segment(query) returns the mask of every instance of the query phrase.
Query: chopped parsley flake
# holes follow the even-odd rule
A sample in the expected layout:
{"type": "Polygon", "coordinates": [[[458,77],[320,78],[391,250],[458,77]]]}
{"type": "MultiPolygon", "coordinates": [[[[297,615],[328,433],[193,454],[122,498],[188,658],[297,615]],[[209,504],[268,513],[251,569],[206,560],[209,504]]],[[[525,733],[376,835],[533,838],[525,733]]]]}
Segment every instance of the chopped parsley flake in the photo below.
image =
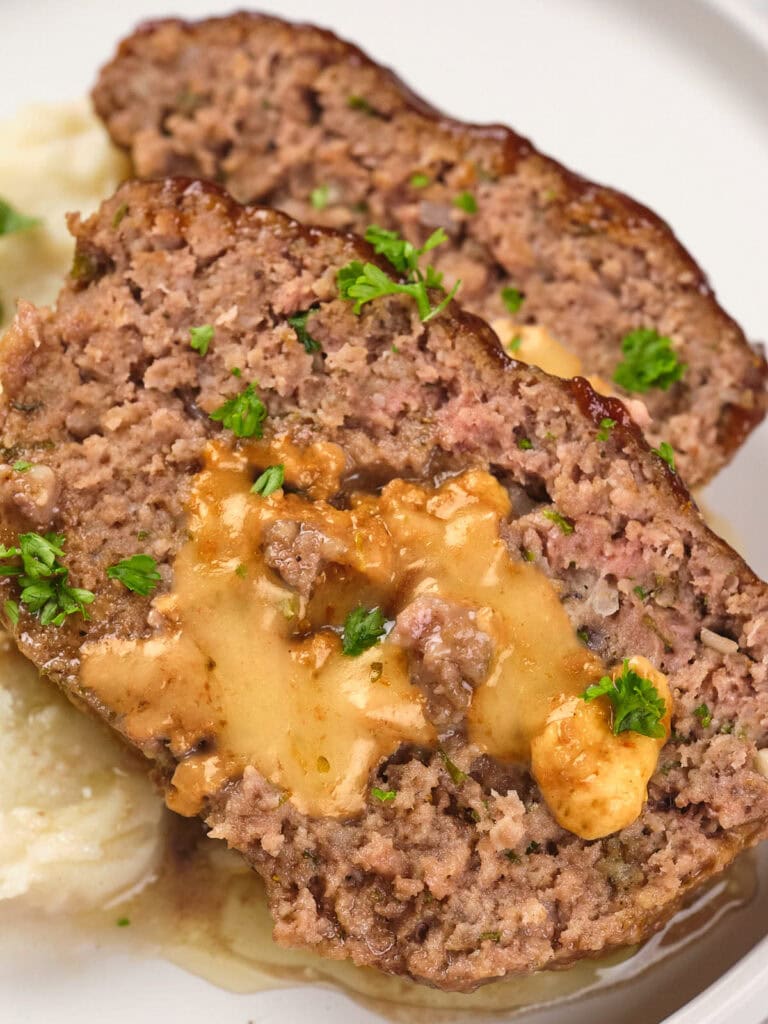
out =
{"type": "Polygon", "coordinates": [[[316,304],[307,309],[299,312],[293,316],[288,318],[288,323],[295,332],[299,342],[303,345],[307,353],[319,352],[322,348],[320,343],[310,335],[307,329],[307,321],[310,315],[320,307],[316,304]]]}
{"type": "Polygon", "coordinates": [[[498,931],[485,931],[480,934],[479,939],[480,942],[486,941],[490,941],[498,944],[501,940],[501,933],[498,931]]]}
{"type": "Polygon", "coordinates": [[[666,391],[672,384],[681,379],[686,369],[686,364],[679,361],[669,338],[658,334],[655,330],[641,328],[628,333],[620,343],[625,359],[617,366],[613,380],[629,392],[646,393],[652,386],[666,391]]]}
{"type": "Polygon", "coordinates": [[[524,294],[517,288],[511,286],[505,287],[501,290],[501,298],[507,310],[512,314],[517,313],[520,309],[524,300],[524,294]]]}
{"type": "Polygon", "coordinates": [[[0,198],[0,236],[21,232],[38,226],[41,222],[40,218],[31,217],[23,214],[16,210],[6,201],[0,198]]]}
{"type": "Polygon", "coordinates": [[[13,625],[17,625],[19,620],[19,608],[16,601],[9,599],[4,602],[4,610],[8,619],[13,625]]]}
{"type": "Polygon", "coordinates": [[[420,172],[415,172],[410,179],[410,184],[413,188],[417,188],[419,189],[427,187],[431,182],[430,178],[427,174],[420,172]]]}
{"type": "Polygon", "coordinates": [[[672,472],[676,472],[675,459],[675,451],[669,443],[662,441],[658,448],[651,448],[652,452],[665,462],[672,472]]]}
{"type": "Polygon", "coordinates": [[[131,923],[129,918],[125,917],[122,917],[116,920],[116,926],[121,928],[128,927],[131,923]]]}
{"type": "Polygon", "coordinates": [[[106,573],[108,577],[122,583],[126,588],[143,596],[147,596],[154,590],[161,579],[155,559],[147,554],[137,553],[107,568],[106,573]]]}
{"type": "Polygon", "coordinates": [[[247,567],[244,563],[240,563],[235,569],[235,574],[244,579],[247,575],[247,567]]]}
{"type": "Polygon", "coordinates": [[[267,497],[283,486],[285,474],[283,464],[277,464],[268,467],[256,480],[251,488],[251,492],[262,497],[267,497]]]}
{"type": "Polygon", "coordinates": [[[241,368],[237,367],[233,367],[230,372],[233,377],[239,378],[242,376],[242,372],[241,368]]]}
{"type": "Polygon", "coordinates": [[[128,204],[122,203],[117,209],[114,215],[112,223],[112,228],[117,228],[128,213],[128,204]]]}
{"type": "Polygon", "coordinates": [[[378,800],[384,803],[393,801],[397,795],[395,790],[387,790],[376,787],[371,788],[371,795],[378,800]]]}
{"type": "Polygon", "coordinates": [[[385,632],[385,622],[384,615],[378,607],[367,611],[363,606],[359,606],[347,615],[344,625],[342,640],[342,654],[355,657],[377,644],[385,632]]]}
{"type": "Polygon", "coordinates": [[[599,429],[596,436],[597,441],[602,442],[607,442],[614,428],[617,424],[617,421],[611,418],[605,417],[601,419],[599,429]]]}
{"type": "Polygon", "coordinates": [[[712,722],[712,714],[707,704],[703,703],[696,707],[693,714],[698,718],[703,728],[708,728],[712,722]]]}
{"type": "Polygon", "coordinates": [[[465,191],[455,197],[453,201],[454,206],[468,214],[473,214],[477,212],[477,201],[472,193],[465,191]]]}
{"type": "Polygon", "coordinates": [[[436,307],[432,307],[428,289],[433,288],[443,290],[442,277],[430,264],[422,271],[418,266],[419,257],[447,240],[444,230],[440,227],[430,236],[422,247],[417,248],[398,234],[372,225],[367,230],[364,236],[378,254],[383,255],[397,272],[405,277],[405,281],[397,281],[375,264],[355,260],[338,271],[337,282],[341,297],[348,301],[354,301],[354,313],[359,314],[364,304],[385,295],[396,294],[407,294],[416,301],[420,319],[425,322],[431,320],[442,312],[459,289],[460,281],[456,282],[452,290],[436,307]]]}
{"type": "Polygon", "coordinates": [[[231,429],[238,438],[255,437],[260,439],[263,435],[263,425],[268,415],[266,407],[259,397],[255,393],[253,384],[248,384],[240,394],[226,402],[210,414],[210,419],[221,423],[226,429],[231,429]]]}
{"type": "Polygon", "coordinates": [[[11,466],[13,470],[20,473],[24,473],[31,469],[33,464],[25,460],[21,460],[16,462],[11,466]]]}
{"type": "Polygon", "coordinates": [[[640,585],[633,587],[633,592],[643,601],[647,598],[648,592],[640,585]]]}
{"type": "Polygon", "coordinates": [[[20,590],[20,603],[31,613],[37,616],[42,625],[60,626],[69,614],[80,613],[85,620],[89,618],[85,606],[93,602],[96,596],[89,590],[71,587],[68,582],[68,568],[61,563],[65,538],[55,533],[26,533],[19,536],[17,546],[7,548],[0,545],[0,560],[11,560],[11,564],[0,566],[0,576],[16,577],[20,590]],[[20,559],[21,564],[14,564],[14,559],[20,559]]]}
{"type": "Polygon", "coordinates": [[[209,347],[214,335],[214,329],[212,325],[208,324],[189,328],[190,340],[190,345],[192,349],[198,351],[202,357],[207,354],[209,347]]]}
{"type": "Polygon", "coordinates": [[[521,335],[515,335],[507,344],[507,349],[511,352],[515,352],[519,350],[521,346],[523,340],[521,335]]]}
{"type": "Polygon", "coordinates": [[[374,116],[378,113],[366,98],[358,95],[352,95],[348,97],[347,106],[351,109],[362,111],[370,116],[374,116]]]}
{"type": "Polygon", "coordinates": [[[445,751],[441,749],[438,752],[452,781],[456,785],[461,785],[469,776],[464,772],[453,762],[445,751]]]}
{"type": "Polygon", "coordinates": [[[582,628],[578,630],[577,629],[576,634],[579,640],[585,645],[587,645],[589,641],[589,632],[587,628],[582,628]]]}
{"type": "Polygon", "coordinates": [[[531,549],[527,549],[523,551],[523,556],[526,561],[531,562],[535,561],[536,557],[535,553],[531,549]]]}
{"type": "Polygon", "coordinates": [[[503,850],[503,856],[512,863],[517,864],[521,863],[521,859],[518,853],[511,849],[503,850]]]}
{"type": "Polygon", "coordinates": [[[560,513],[553,509],[548,509],[543,512],[544,517],[548,519],[556,525],[564,535],[571,535],[574,531],[574,525],[560,513]]]}
{"type": "Polygon", "coordinates": [[[622,673],[614,679],[609,676],[603,676],[597,683],[590,686],[580,695],[582,699],[588,702],[603,696],[607,696],[613,707],[613,717],[612,730],[617,735],[622,732],[631,731],[654,738],[664,738],[665,730],[661,723],[667,711],[666,703],[650,680],[643,677],[630,668],[628,660],[624,659],[622,673]]]}
{"type": "Polygon", "coordinates": [[[310,200],[312,207],[316,210],[321,211],[325,209],[328,205],[330,197],[330,191],[328,185],[320,185],[312,190],[310,194],[310,200]]]}
{"type": "Polygon", "coordinates": [[[525,854],[528,855],[539,853],[541,849],[541,845],[536,841],[531,841],[525,851],[525,854]]]}
{"type": "Polygon", "coordinates": [[[517,447],[521,450],[529,450],[533,448],[533,444],[529,438],[524,437],[517,440],[517,447]]]}

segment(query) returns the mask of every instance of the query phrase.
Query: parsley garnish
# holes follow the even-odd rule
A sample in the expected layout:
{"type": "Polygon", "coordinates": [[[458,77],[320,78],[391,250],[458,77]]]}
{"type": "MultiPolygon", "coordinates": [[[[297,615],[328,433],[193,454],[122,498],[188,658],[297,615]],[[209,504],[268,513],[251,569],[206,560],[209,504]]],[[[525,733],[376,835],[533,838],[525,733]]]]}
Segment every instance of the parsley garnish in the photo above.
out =
{"type": "Polygon", "coordinates": [[[307,326],[308,317],[320,307],[316,304],[307,309],[299,312],[293,316],[288,318],[287,322],[292,327],[295,332],[299,342],[303,345],[307,353],[317,352],[321,351],[321,344],[308,333],[307,326]]]}
{"type": "Polygon", "coordinates": [[[540,852],[541,846],[539,842],[535,841],[531,841],[525,850],[525,854],[528,855],[534,854],[540,852]]]}
{"type": "Polygon", "coordinates": [[[33,464],[25,460],[19,460],[12,465],[13,470],[20,473],[24,473],[31,469],[33,464]]]}
{"type": "Polygon", "coordinates": [[[450,758],[444,750],[440,749],[438,752],[452,781],[456,785],[460,785],[468,778],[467,774],[460,769],[450,758]]]}
{"type": "Polygon", "coordinates": [[[658,448],[652,448],[651,451],[667,464],[667,465],[673,473],[676,472],[675,459],[675,455],[674,450],[669,443],[662,441],[658,448]]]}
{"type": "Polygon", "coordinates": [[[125,917],[122,917],[116,920],[116,926],[121,928],[129,926],[131,922],[129,918],[125,917]]]}
{"type": "Polygon", "coordinates": [[[372,225],[366,230],[365,237],[373,246],[377,253],[383,255],[398,273],[405,277],[405,282],[395,280],[375,264],[355,260],[338,271],[337,282],[341,297],[349,301],[355,301],[354,312],[358,314],[365,303],[388,294],[407,294],[416,301],[420,319],[425,322],[441,314],[458,290],[461,281],[457,281],[450,293],[435,307],[431,306],[428,288],[443,288],[441,275],[430,264],[422,271],[418,266],[419,257],[446,241],[447,237],[443,229],[439,228],[430,236],[422,247],[417,248],[398,234],[372,225]]]}
{"type": "Polygon", "coordinates": [[[233,367],[230,372],[233,377],[240,378],[242,375],[242,371],[240,367],[233,367]]]}
{"type": "Polygon", "coordinates": [[[609,676],[602,677],[599,682],[588,687],[580,696],[587,702],[602,696],[607,696],[613,707],[612,731],[617,735],[622,732],[631,731],[654,738],[663,738],[666,734],[661,722],[667,711],[665,701],[651,681],[641,676],[629,667],[629,662],[625,658],[621,674],[614,679],[609,676]]]}
{"type": "Polygon", "coordinates": [[[533,444],[529,438],[524,437],[517,440],[517,447],[522,451],[529,450],[533,448],[533,444]]]}
{"type": "Polygon", "coordinates": [[[7,616],[13,625],[17,625],[19,620],[19,608],[17,602],[10,599],[4,602],[4,609],[7,616]]]}
{"type": "Polygon", "coordinates": [[[501,940],[501,933],[498,931],[485,931],[480,934],[479,939],[480,942],[486,941],[490,941],[498,944],[501,940]]]}
{"type": "Polygon", "coordinates": [[[574,525],[560,513],[553,509],[548,509],[543,512],[544,517],[548,519],[558,526],[558,527],[564,535],[571,535],[574,531],[574,525]]]}
{"type": "Polygon", "coordinates": [[[411,186],[418,189],[427,187],[431,183],[431,179],[427,174],[420,172],[416,172],[411,176],[410,181],[411,186]]]}
{"type": "Polygon", "coordinates": [[[208,324],[189,328],[190,340],[190,345],[192,349],[198,351],[201,356],[205,356],[207,352],[214,335],[214,329],[212,325],[208,324]]]}
{"type": "Polygon", "coordinates": [[[261,438],[263,434],[263,425],[268,415],[266,407],[259,397],[255,393],[253,384],[248,384],[240,394],[226,402],[210,414],[210,419],[217,422],[221,422],[224,427],[232,430],[237,437],[252,437],[261,438]]]}
{"type": "Polygon", "coordinates": [[[358,95],[352,95],[348,97],[347,105],[350,109],[359,110],[371,116],[375,116],[379,113],[370,103],[366,98],[358,95]]]}
{"type": "Polygon", "coordinates": [[[42,222],[39,218],[31,217],[23,214],[14,209],[7,201],[0,199],[0,236],[19,232],[27,230],[37,226],[42,222]]]}
{"type": "Polygon", "coordinates": [[[330,193],[328,185],[320,185],[312,190],[310,194],[310,200],[312,207],[316,210],[321,211],[325,209],[329,203],[330,193]]]}
{"type": "Polygon", "coordinates": [[[251,493],[257,494],[264,498],[268,496],[283,486],[284,480],[284,464],[277,464],[268,467],[256,480],[251,488],[251,493]]]}
{"type": "Polygon", "coordinates": [[[469,214],[473,214],[477,212],[478,207],[475,197],[469,191],[464,191],[455,197],[453,201],[454,206],[469,214]]]}
{"type": "Polygon", "coordinates": [[[504,304],[508,311],[513,314],[519,311],[524,300],[524,295],[518,288],[511,287],[504,287],[501,291],[501,297],[504,304]]]}
{"type": "Polygon", "coordinates": [[[395,790],[387,790],[376,787],[371,788],[371,795],[383,803],[394,801],[397,795],[395,790]]]}
{"type": "Polygon", "coordinates": [[[712,714],[706,703],[703,703],[694,709],[694,714],[700,721],[703,728],[707,728],[711,725],[712,719],[712,714]]]}
{"type": "Polygon", "coordinates": [[[385,622],[384,615],[378,607],[367,611],[363,606],[359,606],[347,615],[344,625],[342,640],[342,654],[349,656],[358,656],[371,647],[378,643],[385,632],[385,622]]]}
{"type": "MultiPolygon", "coordinates": [[[[64,555],[63,546],[66,538],[54,533],[26,533],[19,536],[18,547],[6,548],[0,545],[0,560],[21,558],[21,564],[0,565],[0,576],[13,576],[17,578],[20,589],[20,602],[31,613],[37,616],[42,625],[61,625],[68,615],[79,612],[85,620],[89,618],[85,606],[93,602],[96,596],[88,590],[71,587],[68,583],[68,568],[58,560],[64,555]]],[[[10,615],[6,603],[6,613],[10,615]]]]}
{"type": "Polygon", "coordinates": [[[607,442],[617,422],[613,419],[605,417],[601,419],[599,429],[596,436],[597,441],[602,442],[607,442]]]}
{"type": "Polygon", "coordinates": [[[108,567],[106,571],[108,578],[116,580],[123,584],[126,588],[143,596],[147,596],[154,590],[161,579],[155,559],[148,555],[139,553],[108,567]]]}
{"type": "Polygon", "coordinates": [[[127,204],[123,203],[117,209],[114,215],[112,223],[112,228],[117,228],[128,213],[128,208],[127,204]]]}
{"type": "Polygon", "coordinates": [[[648,592],[640,585],[633,587],[633,591],[643,602],[647,598],[648,592]]]}
{"type": "Polygon", "coordinates": [[[613,380],[628,391],[643,393],[654,387],[666,390],[683,376],[687,365],[679,361],[669,338],[658,334],[655,330],[641,328],[630,332],[622,339],[621,346],[625,359],[618,365],[613,380]]]}

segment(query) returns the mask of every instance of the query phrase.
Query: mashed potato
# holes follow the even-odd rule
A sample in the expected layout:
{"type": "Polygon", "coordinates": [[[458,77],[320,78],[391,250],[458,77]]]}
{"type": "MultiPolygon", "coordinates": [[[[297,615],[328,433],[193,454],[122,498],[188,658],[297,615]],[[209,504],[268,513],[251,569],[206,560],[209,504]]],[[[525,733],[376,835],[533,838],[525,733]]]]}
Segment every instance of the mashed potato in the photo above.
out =
{"type": "Polygon", "coordinates": [[[91,212],[104,197],[112,193],[128,171],[127,160],[111,144],[105,131],[90,109],[88,102],[84,100],[76,103],[27,107],[11,120],[0,124],[0,196],[21,212],[41,219],[41,226],[0,238],[0,327],[8,326],[18,298],[28,299],[38,305],[49,304],[59,291],[62,277],[71,265],[73,242],[67,230],[65,216],[68,211],[91,212]]]}
{"type": "MultiPolygon", "coordinates": [[[[118,899],[151,876],[160,855],[162,802],[147,777],[146,768],[100,725],[75,709],[15,651],[7,637],[0,635],[0,772],[0,900],[20,900],[50,910],[82,910],[118,899]]],[[[72,241],[66,229],[65,212],[72,210],[90,211],[114,189],[126,172],[125,161],[113,148],[85,101],[76,104],[30,108],[0,127],[0,196],[22,212],[43,219],[38,228],[0,238],[0,291],[7,323],[19,296],[42,305],[54,299],[72,259],[72,241]]]]}

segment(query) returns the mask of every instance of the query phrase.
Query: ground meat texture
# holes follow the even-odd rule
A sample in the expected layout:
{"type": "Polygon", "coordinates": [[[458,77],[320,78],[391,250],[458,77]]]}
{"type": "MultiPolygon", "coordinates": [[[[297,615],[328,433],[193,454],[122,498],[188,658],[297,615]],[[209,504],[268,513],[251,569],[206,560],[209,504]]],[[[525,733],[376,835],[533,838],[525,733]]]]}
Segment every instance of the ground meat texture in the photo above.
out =
{"type": "Polygon", "coordinates": [[[460,726],[470,705],[474,688],[486,679],[493,654],[493,640],[477,625],[476,610],[434,596],[423,595],[416,598],[398,615],[391,638],[408,652],[410,678],[426,694],[428,715],[439,731],[460,726]]]}
{"type": "Polygon", "coordinates": [[[652,328],[669,337],[686,370],[683,379],[666,391],[655,388],[642,395],[654,419],[646,432],[655,447],[667,440],[676,451],[679,470],[691,487],[711,479],[766,413],[765,362],[718,304],[703,274],[660,218],[625,196],[583,180],[535,150],[528,141],[502,126],[476,127],[447,119],[413,95],[399,80],[329,32],[260,15],[240,14],[196,23],[171,20],[148,24],[122,42],[115,59],[103,69],[92,97],[114,141],[129,152],[138,175],[192,174],[222,182],[237,199],[275,206],[308,223],[363,231],[371,222],[398,230],[419,244],[438,226],[447,230],[451,242],[432,255],[448,280],[462,278],[461,304],[491,322],[503,315],[524,324],[538,322],[581,357],[588,372],[610,381],[621,358],[620,339],[633,328],[652,328]],[[509,286],[525,295],[518,311],[510,315],[500,293],[509,286]],[[454,204],[465,192],[476,202],[476,213],[454,204]]]}
{"type": "MultiPolygon", "coordinates": [[[[557,827],[524,765],[502,765],[457,743],[449,765],[438,753],[404,747],[375,770],[371,785],[397,790],[392,801],[370,800],[360,817],[345,821],[304,817],[253,769],[211,799],[203,814],[213,834],[238,848],[265,879],[278,939],[448,988],[467,989],[508,972],[556,966],[646,937],[672,912],[684,895],[768,832],[768,782],[755,768],[756,750],[768,746],[768,590],[729,547],[708,530],[679,479],[649,449],[619,402],[598,397],[584,381],[562,381],[506,358],[486,324],[454,305],[424,325],[411,298],[394,295],[369,303],[358,317],[338,295],[334,274],[353,258],[372,259],[370,248],[348,235],[302,227],[276,211],[240,207],[213,186],[175,181],[127,184],[89,220],[71,219],[78,247],[74,270],[52,311],[22,304],[0,351],[0,429],[3,448],[52,470],[59,488],[45,527],[65,534],[71,582],[96,592],[89,622],[72,615],[61,628],[45,627],[24,610],[13,631],[20,648],[72,695],[120,729],[120,721],[79,683],[80,644],[105,635],[129,638],[151,634],[152,601],[105,577],[106,567],[142,548],[159,560],[163,593],[171,581],[173,556],[186,539],[185,500],[208,438],[236,438],[207,415],[254,380],[269,411],[266,431],[290,431],[300,444],[324,438],[343,446],[350,480],[383,482],[397,476],[426,481],[471,467],[489,468],[513,493],[513,512],[502,532],[512,558],[532,560],[560,590],[574,626],[609,663],[631,653],[646,656],[668,675],[675,700],[674,735],[663,751],[640,819],[606,840],[585,842],[557,827]],[[307,353],[286,318],[314,305],[310,327],[323,352],[307,353]],[[189,346],[189,327],[211,323],[216,331],[205,358],[189,346]],[[598,440],[599,422],[607,415],[618,423],[607,441],[598,440]],[[706,727],[695,710],[704,702],[712,714],[706,727]]],[[[143,747],[167,776],[173,767],[161,736],[143,747]]],[[[0,502],[0,543],[15,539],[22,503],[10,518],[0,502]]],[[[13,580],[1,580],[0,603],[18,596],[13,580]]]]}
{"type": "Polygon", "coordinates": [[[327,563],[340,554],[340,545],[315,528],[305,526],[292,520],[279,520],[267,528],[264,539],[263,551],[265,563],[276,571],[289,586],[294,587],[301,596],[309,597],[319,574],[327,563]]]}

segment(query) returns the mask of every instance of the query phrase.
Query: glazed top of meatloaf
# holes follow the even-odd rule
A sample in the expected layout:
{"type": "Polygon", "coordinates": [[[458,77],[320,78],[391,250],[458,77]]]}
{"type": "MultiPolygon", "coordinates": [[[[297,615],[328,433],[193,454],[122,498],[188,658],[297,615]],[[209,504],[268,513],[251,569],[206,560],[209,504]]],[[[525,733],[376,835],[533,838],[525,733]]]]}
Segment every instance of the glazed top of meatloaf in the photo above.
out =
{"type": "MultiPolygon", "coordinates": [[[[159,764],[171,805],[202,817],[265,877],[277,938],[456,990],[505,974],[558,965],[645,937],[672,912],[682,895],[766,833],[768,790],[757,753],[766,743],[766,588],[704,523],[676,475],[649,449],[620,403],[505,357],[487,326],[454,304],[425,323],[410,296],[392,294],[355,309],[339,295],[337,273],[352,260],[375,260],[365,242],[324,229],[306,229],[276,211],[241,207],[211,185],[169,181],[126,184],[88,220],[70,219],[77,242],[73,271],[52,311],[23,304],[4,340],[0,362],[3,467],[0,473],[4,566],[18,566],[17,537],[46,534],[59,553],[42,572],[43,584],[93,592],[94,602],[48,626],[20,576],[2,578],[5,615],[21,649],[78,701],[92,708],[159,764]],[[493,614],[526,583],[546,602],[518,601],[512,624],[525,651],[564,647],[577,673],[636,657],[663,693],[666,673],[674,712],[657,739],[610,731],[608,702],[575,700],[530,743],[530,755],[499,756],[492,726],[516,724],[506,705],[492,704],[504,674],[493,614]],[[337,766],[322,747],[310,748],[296,790],[265,768],[260,750],[222,776],[235,730],[250,743],[266,715],[276,744],[335,709],[311,705],[270,669],[282,648],[263,631],[267,604],[273,633],[293,645],[298,677],[326,687],[325,664],[333,666],[329,701],[363,692],[364,728],[323,742],[363,742],[364,767],[341,804],[321,804],[337,766]],[[578,753],[584,708],[597,708],[609,788],[645,744],[657,744],[639,779],[638,807],[618,831],[565,828],[546,746],[564,722],[578,753]],[[356,602],[395,622],[367,622],[372,647],[342,653],[341,620],[356,602]],[[107,570],[141,552],[157,562],[160,580],[139,576],[107,570]],[[249,681],[232,691],[217,673],[217,657],[249,681]],[[399,577],[391,538],[403,549],[424,546],[399,577]],[[442,587],[455,570],[471,599],[442,587]],[[263,475],[282,464],[285,481],[263,475]],[[407,534],[417,521],[432,533],[407,534]]],[[[593,792],[574,759],[558,768],[568,801],[593,792]]],[[[514,688],[501,694],[518,713],[522,707],[514,688]]]]}
{"type": "Polygon", "coordinates": [[[660,218],[622,194],[585,181],[537,151],[527,140],[501,126],[476,127],[448,119],[413,95],[396,77],[327,31],[246,13],[194,23],[171,20],[146,24],[122,42],[114,59],[102,71],[92,97],[114,141],[129,151],[139,176],[187,174],[219,181],[239,200],[274,206],[305,222],[364,232],[371,223],[399,231],[418,245],[439,225],[452,240],[434,259],[449,281],[461,279],[460,303],[494,325],[502,342],[516,347],[516,356],[563,376],[594,375],[626,397],[631,391],[645,402],[653,419],[646,432],[655,447],[665,440],[675,449],[682,477],[694,488],[713,476],[766,413],[765,362],[718,304],[703,274],[660,218]],[[530,325],[539,325],[581,360],[582,371],[538,332],[531,334],[530,325]],[[629,336],[635,356],[624,355],[621,342],[629,336]]]}

